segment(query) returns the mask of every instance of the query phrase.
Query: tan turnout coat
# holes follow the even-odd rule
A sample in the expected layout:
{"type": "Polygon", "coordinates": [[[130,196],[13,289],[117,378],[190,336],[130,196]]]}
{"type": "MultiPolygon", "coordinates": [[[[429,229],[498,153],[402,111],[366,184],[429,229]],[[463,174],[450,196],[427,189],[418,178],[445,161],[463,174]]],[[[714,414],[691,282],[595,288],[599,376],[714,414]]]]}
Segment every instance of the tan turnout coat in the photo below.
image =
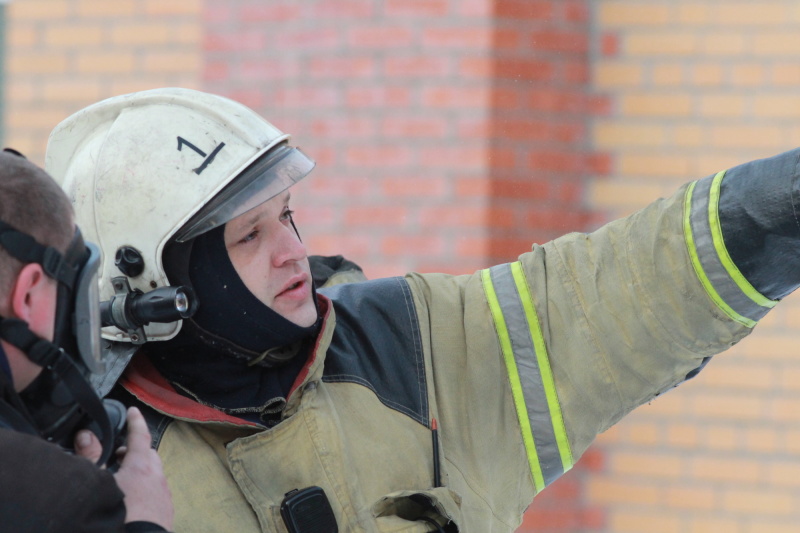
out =
{"type": "Polygon", "coordinates": [[[696,182],[632,215],[589,234],[572,233],[526,252],[515,262],[468,275],[410,274],[404,277],[337,286],[320,292],[324,323],[312,356],[287,401],[282,423],[267,430],[179,397],[143,358],[137,358],[121,382],[128,391],[163,415],[157,440],[174,499],[176,532],[286,532],[278,510],[286,491],[315,485],[324,488],[342,532],[426,532],[434,529],[419,516],[435,519],[447,531],[485,533],[514,531],[535,495],[571,467],[597,436],[631,410],[682,382],[710,357],[742,339],[773,304],[743,284],[721,255],[712,210],[723,174],[696,182]],[[435,483],[431,419],[438,420],[441,483],[435,483]]]}

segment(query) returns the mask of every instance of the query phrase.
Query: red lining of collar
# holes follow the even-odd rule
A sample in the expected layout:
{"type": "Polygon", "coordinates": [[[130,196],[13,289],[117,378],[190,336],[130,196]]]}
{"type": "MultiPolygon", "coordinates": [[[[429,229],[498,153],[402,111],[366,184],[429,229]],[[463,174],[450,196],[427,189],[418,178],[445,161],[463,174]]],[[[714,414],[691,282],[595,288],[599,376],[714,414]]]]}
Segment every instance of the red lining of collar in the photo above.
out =
{"type": "Polygon", "coordinates": [[[211,407],[203,405],[177,393],[170,383],[157,371],[148,358],[141,354],[137,354],[132,360],[120,381],[122,386],[141,401],[154,408],[173,417],[190,419],[203,422],[225,422],[240,425],[258,426],[257,424],[229,415],[211,407]]]}
{"type": "MultiPolygon", "coordinates": [[[[206,406],[176,392],[174,388],[158,371],[152,364],[149,359],[140,353],[134,357],[120,380],[122,386],[141,401],[154,408],[172,417],[183,418],[204,422],[225,422],[241,425],[258,425],[246,420],[226,414],[212,407],[206,406]]],[[[305,381],[315,360],[319,342],[322,335],[320,331],[309,359],[299,373],[291,388],[289,396],[305,381]]],[[[320,313],[323,317],[322,330],[326,327],[332,306],[329,299],[322,295],[318,295],[318,301],[320,313]]]]}

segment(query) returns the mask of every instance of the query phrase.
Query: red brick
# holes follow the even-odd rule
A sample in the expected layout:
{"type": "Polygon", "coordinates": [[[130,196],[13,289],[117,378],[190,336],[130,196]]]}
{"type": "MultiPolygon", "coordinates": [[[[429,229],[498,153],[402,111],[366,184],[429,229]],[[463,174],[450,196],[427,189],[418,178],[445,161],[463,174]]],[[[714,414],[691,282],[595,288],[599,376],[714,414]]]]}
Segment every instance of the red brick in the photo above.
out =
{"type": "Polygon", "coordinates": [[[537,89],[529,92],[526,98],[526,104],[530,109],[544,111],[557,112],[582,113],[586,108],[586,100],[585,94],[572,90],[537,89]]]}
{"type": "Polygon", "coordinates": [[[303,238],[310,253],[324,255],[333,255],[342,254],[357,261],[357,258],[370,256],[369,255],[373,248],[372,244],[369,238],[363,235],[357,235],[350,232],[343,234],[336,233],[332,234],[316,233],[303,238]]]}
{"type": "MultiPolygon", "coordinates": [[[[583,507],[580,511],[580,520],[583,530],[587,532],[594,531],[598,532],[605,531],[608,526],[607,513],[604,509],[596,506],[591,506],[587,508],[583,507]]],[[[565,531],[564,533],[569,533],[565,531]]]]}
{"type": "Polygon", "coordinates": [[[315,176],[308,181],[300,182],[309,185],[312,193],[327,200],[338,200],[344,198],[349,198],[368,197],[372,192],[373,181],[367,178],[344,176],[339,175],[332,176],[328,179],[320,179],[320,176],[315,176]]]}
{"type": "Polygon", "coordinates": [[[308,68],[308,74],[314,77],[341,78],[347,79],[366,78],[373,76],[376,71],[375,60],[367,56],[357,56],[351,57],[329,57],[325,58],[321,57],[311,59],[308,68]]]}
{"type": "Polygon", "coordinates": [[[545,120],[536,121],[532,120],[514,119],[496,119],[492,125],[492,136],[498,139],[517,141],[542,141],[550,138],[551,134],[550,122],[545,120]]]}
{"type": "Polygon", "coordinates": [[[369,279],[385,278],[403,275],[411,270],[406,264],[408,262],[402,262],[402,264],[398,258],[393,258],[393,261],[387,261],[377,260],[370,263],[368,268],[363,270],[369,279]]]}
{"type": "Polygon", "coordinates": [[[442,48],[487,49],[492,43],[493,33],[491,29],[479,27],[435,28],[422,28],[422,46],[435,50],[442,48]]]}
{"type": "Polygon", "coordinates": [[[561,233],[581,230],[585,227],[586,219],[586,214],[581,211],[570,211],[568,207],[557,205],[550,207],[537,209],[529,213],[525,220],[526,227],[534,227],[538,229],[550,229],[557,230],[561,233]]]}
{"type": "Polygon", "coordinates": [[[605,467],[605,454],[596,444],[588,449],[579,460],[580,468],[586,471],[593,472],[602,472],[605,467]]]}
{"type": "Polygon", "coordinates": [[[408,211],[404,206],[374,206],[350,206],[345,211],[345,218],[344,222],[348,225],[359,226],[388,226],[390,227],[401,226],[407,223],[408,211]]]}
{"type": "Polygon", "coordinates": [[[611,155],[606,153],[593,153],[591,154],[587,154],[584,159],[586,169],[589,173],[599,175],[608,175],[611,173],[612,159],[611,155]]]}
{"type": "Polygon", "coordinates": [[[227,23],[235,18],[234,7],[232,4],[217,2],[212,3],[205,3],[202,13],[203,21],[207,23],[212,22],[215,26],[223,23],[227,23]]]}
{"type": "Polygon", "coordinates": [[[560,72],[561,70],[560,80],[570,85],[577,85],[581,86],[589,82],[590,72],[588,64],[583,59],[578,61],[563,61],[559,67],[560,72]]]}
{"type": "Polygon", "coordinates": [[[553,6],[558,4],[560,0],[548,1],[526,0],[497,0],[495,8],[495,15],[498,17],[506,17],[515,20],[542,20],[547,21],[551,20],[555,11],[553,6]]]}
{"type": "Polygon", "coordinates": [[[489,244],[489,254],[494,260],[493,262],[514,260],[519,254],[530,251],[533,243],[543,243],[553,239],[552,232],[543,231],[536,228],[526,228],[526,236],[520,237],[493,236],[489,244]]]}
{"type": "Polygon", "coordinates": [[[489,180],[482,177],[461,177],[455,179],[454,184],[456,197],[472,197],[481,198],[490,194],[492,189],[492,181],[489,180]]]}
{"type": "Polygon", "coordinates": [[[549,150],[545,151],[532,151],[528,158],[528,165],[530,169],[535,170],[554,171],[558,172],[579,173],[584,171],[585,166],[583,160],[582,154],[573,152],[569,152],[554,150],[549,150]]]}
{"type": "MultiPolygon", "coordinates": [[[[468,237],[461,233],[455,240],[454,247],[457,255],[461,257],[476,259],[483,261],[485,260],[493,243],[488,242],[486,238],[482,237],[478,238],[468,237]]],[[[483,265],[484,267],[488,265],[483,265]]]]}
{"type": "Polygon", "coordinates": [[[495,62],[494,58],[469,55],[469,56],[459,59],[458,68],[458,72],[461,78],[465,79],[474,78],[482,80],[492,76],[495,69],[495,62]]]}
{"type": "Polygon", "coordinates": [[[570,143],[575,143],[586,137],[586,127],[585,122],[570,122],[570,118],[564,118],[562,123],[554,123],[551,128],[552,133],[551,138],[559,142],[570,143]]]}
{"type": "Polygon", "coordinates": [[[492,133],[494,127],[492,122],[489,122],[488,118],[468,118],[460,119],[455,126],[456,134],[457,138],[469,140],[484,139],[492,133]]]}
{"type": "Polygon", "coordinates": [[[389,256],[406,256],[411,253],[415,255],[434,255],[441,252],[444,245],[444,237],[440,235],[427,233],[427,235],[391,235],[384,238],[381,244],[381,252],[389,256]]]}
{"type": "Polygon", "coordinates": [[[568,203],[575,202],[579,202],[583,198],[584,188],[583,184],[572,182],[562,181],[556,184],[553,184],[552,193],[553,199],[568,203]]]}
{"type": "Polygon", "coordinates": [[[361,108],[376,107],[381,109],[403,107],[408,106],[411,98],[409,88],[405,86],[386,86],[378,84],[377,86],[369,87],[361,87],[348,89],[346,93],[346,104],[352,108],[361,108]]]}
{"type": "Polygon", "coordinates": [[[363,117],[347,116],[345,117],[327,117],[312,120],[309,128],[310,132],[313,137],[328,138],[334,138],[338,136],[345,136],[348,138],[360,139],[374,137],[378,129],[375,117],[363,117]]]}
{"type": "MultiPolygon", "coordinates": [[[[312,146],[308,152],[311,157],[316,161],[318,169],[322,169],[333,168],[338,161],[339,151],[332,147],[312,146]]],[[[291,132],[300,131],[300,130],[293,128],[285,128],[283,120],[278,124],[283,131],[291,132]]],[[[293,144],[302,148],[304,145],[301,140],[295,139],[293,144]]]]}
{"type": "Polygon", "coordinates": [[[510,178],[504,179],[496,178],[490,182],[493,197],[502,198],[515,198],[538,199],[542,200],[551,197],[554,186],[550,180],[538,180],[535,178],[524,177],[526,178],[510,178]]]}
{"type": "Polygon", "coordinates": [[[492,48],[495,50],[514,49],[519,47],[523,40],[521,33],[518,29],[512,28],[496,28],[493,30],[492,41],[492,48]]]}
{"type": "Polygon", "coordinates": [[[376,24],[365,27],[350,30],[347,35],[347,42],[352,46],[372,49],[395,48],[401,48],[411,46],[413,34],[409,27],[401,26],[381,26],[376,24]]]}
{"type": "MultiPolygon", "coordinates": [[[[485,149],[472,146],[448,146],[425,147],[420,150],[420,164],[425,167],[458,169],[483,168],[488,164],[490,156],[485,149]]],[[[506,160],[504,165],[513,165],[513,163],[506,160]]]]}
{"type": "Polygon", "coordinates": [[[585,105],[586,111],[592,115],[601,116],[605,116],[610,114],[612,110],[612,101],[608,96],[600,95],[594,95],[586,98],[585,105]]]}
{"type": "Polygon", "coordinates": [[[261,22],[285,22],[289,20],[300,18],[301,12],[301,5],[295,2],[288,1],[278,2],[272,0],[268,3],[250,4],[246,4],[240,8],[240,20],[246,21],[251,24],[261,22]]]}
{"type": "Polygon", "coordinates": [[[290,55],[294,55],[297,51],[306,50],[317,50],[327,52],[340,46],[342,42],[343,38],[339,30],[328,28],[317,28],[308,29],[300,29],[277,31],[271,36],[273,44],[273,49],[287,50],[290,55]]]}
{"type": "Polygon", "coordinates": [[[422,95],[422,102],[424,106],[450,108],[483,108],[489,102],[490,90],[484,87],[472,87],[442,86],[423,89],[422,95]]]}
{"type": "Polygon", "coordinates": [[[541,50],[572,54],[584,54],[588,52],[588,37],[585,31],[568,31],[546,30],[534,31],[530,37],[529,44],[531,48],[541,50]]]}
{"type": "Polygon", "coordinates": [[[451,62],[446,58],[441,56],[419,55],[421,56],[389,57],[385,59],[384,66],[384,72],[387,76],[398,77],[427,77],[446,76],[452,73],[451,62]]]}
{"type": "Polygon", "coordinates": [[[581,525],[579,516],[571,509],[538,509],[537,512],[525,515],[521,529],[517,531],[525,532],[528,531],[540,533],[545,533],[555,531],[577,531],[581,525]]]}
{"type": "Polygon", "coordinates": [[[523,98],[520,91],[515,89],[503,88],[496,87],[491,89],[491,105],[493,109],[501,110],[516,109],[522,104],[523,98]]]}
{"type": "Polygon", "coordinates": [[[498,139],[504,139],[522,141],[540,141],[549,140],[568,143],[577,141],[585,136],[585,126],[581,123],[567,123],[556,120],[516,120],[512,119],[506,120],[497,119],[493,125],[493,136],[498,139]]]}
{"type": "Polygon", "coordinates": [[[296,77],[301,74],[300,66],[298,62],[284,59],[266,58],[256,58],[252,59],[243,59],[237,71],[242,81],[254,81],[277,80],[296,77]]]}
{"type": "Polygon", "coordinates": [[[449,181],[446,177],[426,172],[425,176],[421,176],[412,174],[405,176],[392,175],[381,180],[380,189],[383,195],[388,198],[403,197],[418,197],[428,199],[449,199],[449,181]]]}
{"type": "Polygon", "coordinates": [[[227,61],[206,61],[203,68],[202,76],[204,80],[211,81],[228,79],[230,76],[230,66],[227,61]]]}
{"type": "Polygon", "coordinates": [[[619,37],[616,33],[604,33],[601,37],[601,41],[600,46],[601,52],[604,56],[609,57],[617,56],[620,50],[619,37]]]}
{"type": "Polygon", "coordinates": [[[313,13],[312,17],[338,18],[359,19],[367,19],[375,15],[377,3],[373,0],[323,0],[316,3],[313,9],[313,13]]]}
{"type": "Polygon", "coordinates": [[[409,148],[402,146],[386,146],[382,147],[374,146],[359,146],[347,148],[345,163],[357,167],[368,167],[387,168],[408,166],[412,160],[412,152],[409,148]]]}
{"type": "Polygon", "coordinates": [[[562,0],[560,3],[564,14],[563,16],[564,20],[574,23],[585,24],[589,23],[591,15],[589,5],[587,0],[562,0]]]}
{"type": "Polygon", "coordinates": [[[255,51],[266,49],[267,40],[264,31],[241,31],[234,34],[229,34],[214,32],[209,32],[204,36],[203,45],[204,50],[211,52],[232,52],[255,51]]]}
{"type": "MultiPolygon", "coordinates": [[[[321,228],[329,227],[338,222],[341,217],[341,209],[334,206],[326,206],[316,205],[312,206],[309,202],[312,194],[298,184],[297,188],[293,188],[292,203],[292,207],[294,210],[293,218],[298,228],[303,236],[303,229],[312,227],[321,228]]],[[[315,180],[306,180],[302,185],[306,185],[315,180]]]]}
{"type": "Polygon", "coordinates": [[[381,131],[386,137],[414,138],[439,138],[446,134],[448,127],[447,121],[442,117],[417,117],[405,116],[400,116],[388,117],[383,120],[381,131]]]}
{"type": "Polygon", "coordinates": [[[317,88],[305,87],[283,88],[275,92],[274,99],[274,105],[292,108],[305,109],[311,107],[330,108],[339,105],[342,100],[340,93],[336,88],[323,86],[317,88]]]}
{"type": "MultiPolygon", "coordinates": [[[[462,228],[475,227],[479,228],[483,226],[489,218],[489,214],[486,208],[482,206],[471,206],[459,205],[457,206],[445,206],[421,207],[419,211],[419,223],[424,226],[427,225],[437,225],[443,227],[453,227],[462,228]]],[[[506,218],[514,215],[508,212],[503,212],[502,218],[506,218]]]]}
{"type": "Polygon", "coordinates": [[[448,12],[449,1],[445,0],[386,0],[384,3],[384,12],[387,17],[404,17],[408,16],[419,17],[434,17],[446,15],[448,12]]]}
{"type": "Polygon", "coordinates": [[[521,80],[542,81],[546,81],[554,79],[556,72],[556,64],[552,61],[529,59],[499,59],[496,63],[496,75],[501,78],[507,78],[521,80]]]}

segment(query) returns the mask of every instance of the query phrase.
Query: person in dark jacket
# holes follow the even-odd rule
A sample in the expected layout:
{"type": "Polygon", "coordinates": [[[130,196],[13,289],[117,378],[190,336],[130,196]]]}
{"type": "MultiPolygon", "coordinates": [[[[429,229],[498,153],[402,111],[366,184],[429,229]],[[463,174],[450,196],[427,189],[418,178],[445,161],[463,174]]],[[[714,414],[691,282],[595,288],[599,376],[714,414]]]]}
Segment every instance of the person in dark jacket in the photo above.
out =
{"type": "Polygon", "coordinates": [[[154,532],[172,528],[173,512],[171,498],[157,454],[149,448],[150,436],[142,414],[134,408],[127,411],[127,447],[115,474],[92,463],[105,464],[110,460],[126,412],[100,400],[91,389],[86,375],[102,369],[96,296],[98,248],[84,242],[74,223],[70,201],[49,175],[17,153],[8,150],[0,153],[0,518],[0,530],[16,532],[154,532]]]}

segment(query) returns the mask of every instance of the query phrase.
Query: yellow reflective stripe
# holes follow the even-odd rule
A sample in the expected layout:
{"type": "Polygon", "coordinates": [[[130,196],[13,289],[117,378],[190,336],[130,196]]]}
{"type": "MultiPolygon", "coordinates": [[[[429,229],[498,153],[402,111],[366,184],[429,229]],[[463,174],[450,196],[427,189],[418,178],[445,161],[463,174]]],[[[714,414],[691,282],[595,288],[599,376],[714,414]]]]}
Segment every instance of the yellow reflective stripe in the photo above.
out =
{"type": "Polygon", "coordinates": [[[548,406],[563,467],[565,472],[573,467],[574,462],[558,397],[546,347],[538,318],[521,263],[517,262],[511,264],[511,269],[533,340],[538,365],[547,400],[548,406]]]}
{"type": "Polygon", "coordinates": [[[762,295],[758,290],[754,288],[738,269],[731,258],[724,243],[719,216],[719,199],[722,180],[725,174],[725,170],[716,174],[712,182],[708,207],[709,211],[709,219],[711,230],[713,243],[720,260],[729,276],[750,299],[760,306],[771,308],[775,306],[777,302],[769,299],[762,295]]]}
{"type": "Polygon", "coordinates": [[[537,493],[545,488],[544,478],[536,450],[534,438],[530,423],[522,389],[520,378],[514,356],[510,338],[500,304],[491,281],[489,269],[481,271],[481,278],[488,303],[495,325],[502,353],[509,377],[512,395],[521,429],[523,441],[527,454],[535,489],[537,493]]]}
{"type": "Polygon", "coordinates": [[[693,182],[687,189],[685,197],[684,216],[684,233],[688,252],[694,269],[701,283],[709,296],[716,305],[731,319],[749,328],[753,328],[756,324],[756,322],[739,314],[730,307],[722,298],[718,293],[708,278],[701,264],[697,251],[693,236],[690,218],[691,210],[692,194],[697,182],[693,182]]]}

